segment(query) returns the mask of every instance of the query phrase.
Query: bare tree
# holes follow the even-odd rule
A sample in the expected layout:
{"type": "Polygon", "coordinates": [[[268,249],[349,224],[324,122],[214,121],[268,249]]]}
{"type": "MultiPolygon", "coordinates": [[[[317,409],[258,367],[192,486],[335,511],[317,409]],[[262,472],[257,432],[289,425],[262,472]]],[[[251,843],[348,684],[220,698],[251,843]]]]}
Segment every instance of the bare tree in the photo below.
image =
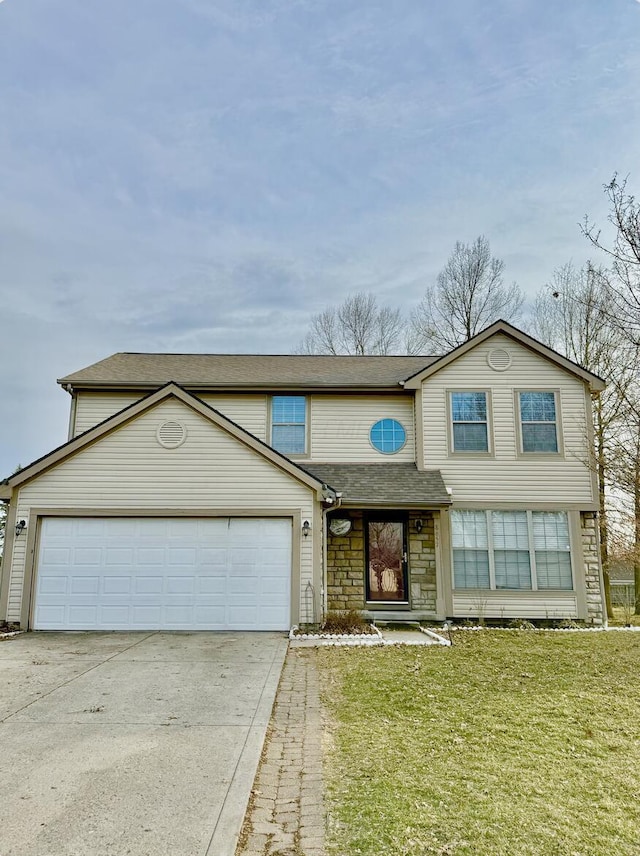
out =
{"type": "Polygon", "coordinates": [[[607,242],[598,228],[586,217],[581,229],[583,233],[591,243],[608,257],[611,268],[609,283],[609,316],[636,346],[640,345],[640,203],[627,189],[627,178],[621,180],[615,173],[610,182],[603,187],[610,204],[610,212],[607,219],[615,231],[611,241],[607,242]]]}
{"type": "Polygon", "coordinates": [[[309,330],[295,352],[306,354],[319,354],[384,355],[392,353],[400,341],[404,326],[400,310],[387,307],[379,307],[375,295],[360,292],[349,297],[336,307],[330,307],[312,317],[309,330]]]}
{"type": "MultiPolygon", "coordinates": [[[[537,295],[530,324],[533,335],[568,358],[602,377],[607,383],[607,388],[594,398],[595,458],[584,462],[596,471],[599,499],[599,533],[608,617],[612,618],[609,581],[609,488],[620,483],[620,463],[618,448],[622,438],[628,436],[633,423],[632,393],[638,368],[636,349],[630,346],[616,324],[611,321],[609,307],[609,272],[588,262],[581,270],[568,263],[555,272],[551,282],[537,295]]],[[[626,460],[624,471],[628,480],[630,462],[626,460]]]]}
{"type": "Polygon", "coordinates": [[[472,245],[457,242],[444,268],[438,275],[436,284],[428,287],[424,297],[411,316],[408,350],[413,353],[426,352],[443,352],[459,345],[493,322],[501,318],[511,321],[518,318],[523,302],[523,295],[517,284],[505,285],[503,279],[504,261],[491,256],[489,241],[483,236],[479,236],[472,245]]]}

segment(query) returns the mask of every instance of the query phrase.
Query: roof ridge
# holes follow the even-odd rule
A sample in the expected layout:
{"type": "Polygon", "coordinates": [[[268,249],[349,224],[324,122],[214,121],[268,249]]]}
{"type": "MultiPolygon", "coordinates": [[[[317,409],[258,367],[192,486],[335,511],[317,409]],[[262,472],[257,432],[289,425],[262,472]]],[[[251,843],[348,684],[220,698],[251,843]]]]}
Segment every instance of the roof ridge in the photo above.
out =
{"type": "Polygon", "coordinates": [[[427,354],[367,354],[363,355],[345,354],[290,354],[280,353],[276,354],[259,352],[251,353],[221,352],[168,352],[164,351],[148,352],[123,351],[114,353],[110,357],[122,355],[143,356],[168,356],[239,357],[263,357],[268,356],[294,358],[308,358],[312,359],[325,358],[355,359],[359,360],[363,358],[390,359],[434,359],[441,355],[427,354]]]}

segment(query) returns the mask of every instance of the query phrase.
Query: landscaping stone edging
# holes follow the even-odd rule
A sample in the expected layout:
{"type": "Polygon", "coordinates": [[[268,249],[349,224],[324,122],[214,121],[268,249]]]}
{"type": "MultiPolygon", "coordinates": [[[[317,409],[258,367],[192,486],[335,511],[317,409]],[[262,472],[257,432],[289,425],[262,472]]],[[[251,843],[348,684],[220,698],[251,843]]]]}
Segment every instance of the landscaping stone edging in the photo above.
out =
{"type": "Polygon", "coordinates": [[[367,642],[377,644],[382,635],[380,631],[375,625],[371,625],[374,632],[365,634],[341,634],[313,633],[295,633],[299,629],[299,625],[294,625],[289,632],[289,640],[336,640],[334,641],[353,640],[367,642]]]}

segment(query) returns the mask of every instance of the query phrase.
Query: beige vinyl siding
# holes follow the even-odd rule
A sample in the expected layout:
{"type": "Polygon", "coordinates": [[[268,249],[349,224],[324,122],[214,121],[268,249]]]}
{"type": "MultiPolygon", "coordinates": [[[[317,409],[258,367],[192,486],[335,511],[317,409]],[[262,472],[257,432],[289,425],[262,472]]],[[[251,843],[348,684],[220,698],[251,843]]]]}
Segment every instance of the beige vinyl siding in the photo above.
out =
{"type": "Polygon", "coordinates": [[[76,399],[75,426],[72,432],[72,436],[77,436],[97,425],[144,397],[142,393],[106,392],[77,392],[76,399]]]}
{"type": "MultiPolygon", "coordinates": [[[[320,462],[358,462],[415,461],[414,395],[307,395],[311,438],[310,459],[320,462]],[[372,447],[369,438],[370,427],[379,420],[386,418],[397,419],[405,428],[407,440],[402,450],[392,455],[382,454],[372,447]]],[[[270,395],[261,394],[232,394],[202,393],[198,397],[262,441],[269,442],[270,395]]],[[[91,428],[143,397],[135,393],[108,393],[80,392],[77,397],[74,437],[91,428]]]]}
{"type": "Polygon", "coordinates": [[[453,591],[453,614],[457,617],[478,617],[502,619],[511,618],[532,618],[545,619],[578,618],[577,594],[570,592],[559,593],[539,592],[516,592],[490,591],[485,589],[476,591],[453,591]]]}
{"type": "MultiPolygon", "coordinates": [[[[29,522],[29,508],[74,508],[82,517],[82,509],[130,509],[133,515],[141,510],[174,509],[185,511],[246,510],[259,516],[261,511],[277,510],[294,511],[314,523],[314,492],[182,403],[174,399],[164,401],[82,451],[39,476],[19,490],[18,514],[29,522]],[[181,422],[187,428],[187,439],[181,447],[171,450],[161,447],[155,438],[159,424],[170,420],[181,422]]],[[[23,577],[25,536],[14,540],[10,597],[9,620],[19,621],[23,577]]],[[[292,597],[301,599],[308,581],[314,584],[312,573],[312,552],[316,538],[301,539],[300,572],[300,593],[293,592],[292,597]]]]}
{"type": "Polygon", "coordinates": [[[592,504],[595,500],[592,474],[588,464],[587,422],[589,401],[585,386],[579,379],[509,338],[499,333],[424,381],[422,390],[424,438],[424,467],[441,469],[446,484],[453,490],[453,502],[510,503],[574,503],[592,504]],[[451,390],[486,390],[489,396],[490,434],[493,439],[492,455],[448,454],[448,395],[451,390]],[[559,440],[563,451],[557,455],[520,455],[518,449],[518,412],[516,390],[552,390],[558,393],[559,440]],[[487,354],[494,348],[505,348],[511,356],[512,364],[506,371],[496,372],[487,365],[487,354]]]}
{"type": "MultiPolygon", "coordinates": [[[[10,573],[9,591],[7,607],[7,621],[19,622],[21,608],[23,584],[23,573],[27,540],[25,532],[21,536],[13,539],[11,559],[11,565],[9,565],[9,556],[4,556],[5,564],[2,571],[10,573]]],[[[24,520],[29,527],[29,508],[19,503],[15,520],[24,520]]],[[[0,615],[0,619],[5,617],[0,615]]]]}
{"type": "Polygon", "coordinates": [[[201,394],[200,399],[223,414],[262,441],[267,442],[268,395],[241,395],[201,394]]]}
{"type": "MultiPolygon", "coordinates": [[[[205,393],[199,396],[205,403],[216,409],[261,440],[265,441],[267,433],[267,395],[225,395],[205,393]]],[[[103,392],[79,392],[76,396],[76,411],[74,437],[100,423],[143,397],[145,393],[103,392]]]]}
{"type": "Polygon", "coordinates": [[[318,462],[364,462],[415,461],[414,395],[314,395],[311,399],[311,459],[318,462]],[[375,422],[386,418],[395,419],[404,427],[407,437],[404,447],[396,454],[382,454],[371,445],[369,438],[370,429],[375,422]]]}

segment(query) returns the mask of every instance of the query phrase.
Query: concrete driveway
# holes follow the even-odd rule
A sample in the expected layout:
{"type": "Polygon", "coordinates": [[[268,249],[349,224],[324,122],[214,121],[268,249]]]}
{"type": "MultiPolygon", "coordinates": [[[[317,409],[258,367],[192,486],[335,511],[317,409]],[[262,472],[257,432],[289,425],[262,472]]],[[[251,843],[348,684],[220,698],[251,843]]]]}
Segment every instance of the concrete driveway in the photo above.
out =
{"type": "Polygon", "coordinates": [[[287,646],[283,633],[140,633],[31,633],[0,642],[0,856],[229,856],[233,855],[267,727],[287,646]]]}

